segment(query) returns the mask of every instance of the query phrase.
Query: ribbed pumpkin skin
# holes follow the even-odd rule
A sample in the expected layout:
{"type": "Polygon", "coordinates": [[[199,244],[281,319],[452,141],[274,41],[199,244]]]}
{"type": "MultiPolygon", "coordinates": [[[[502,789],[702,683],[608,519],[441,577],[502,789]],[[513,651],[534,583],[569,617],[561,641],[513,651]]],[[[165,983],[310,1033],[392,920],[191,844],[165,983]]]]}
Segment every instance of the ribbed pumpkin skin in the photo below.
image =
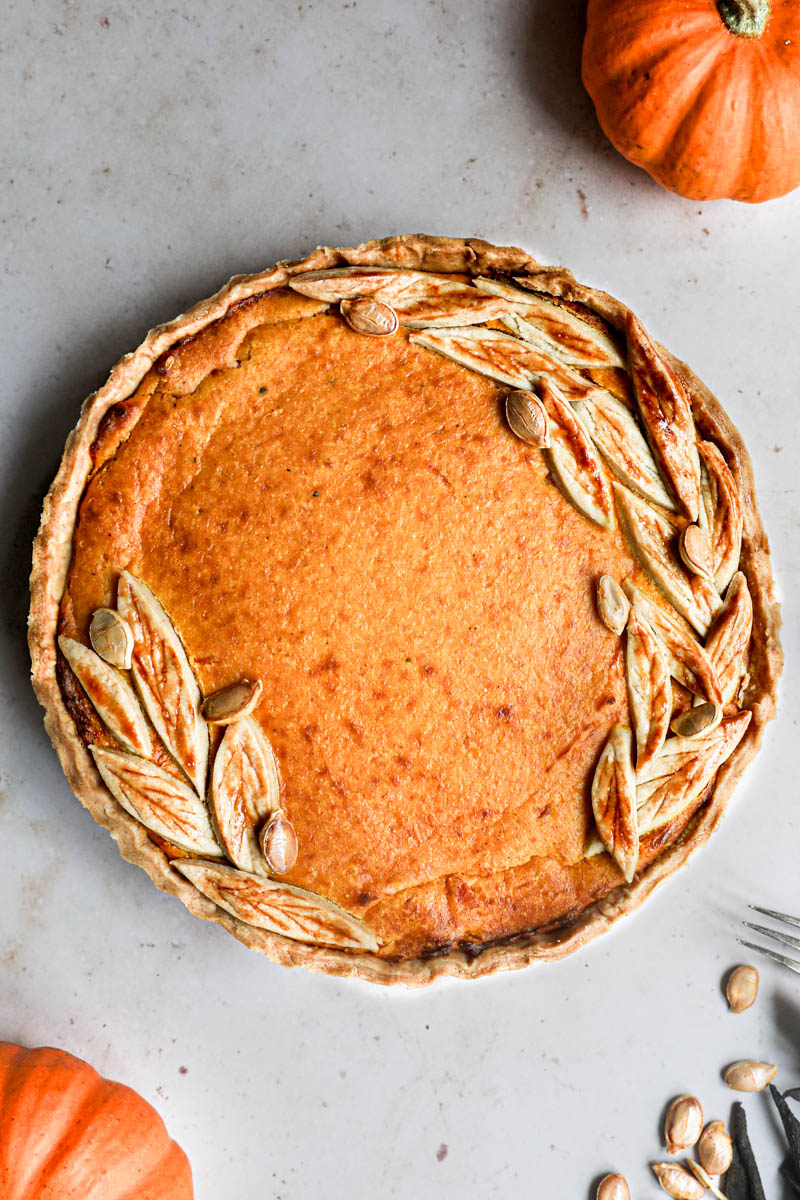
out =
{"type": "Polygon", "coordinates": [[[800,3],[796,0],[773,0],[767,26],[759,37],[736,36],[725,26],[715,0],[589,0],[582,66],[583,82],[595,105],[600,125],[616,149],[627,159],[648,171],[660,185],[693,200],[724,198],[757,203],[786,194],[800,184],[800,3]]]}
{"type": "Polygon", "coordinates": [[[151,1105],[127,1086],[103,1079],[92,1067],[62,1050],[47,1048],[29,1050],[9,1043],[0,1043],[0,1195],[3,1200],[193,1200],[191,1169],[183,1151],[169,1137],[163,1122],[151,1105]]]}

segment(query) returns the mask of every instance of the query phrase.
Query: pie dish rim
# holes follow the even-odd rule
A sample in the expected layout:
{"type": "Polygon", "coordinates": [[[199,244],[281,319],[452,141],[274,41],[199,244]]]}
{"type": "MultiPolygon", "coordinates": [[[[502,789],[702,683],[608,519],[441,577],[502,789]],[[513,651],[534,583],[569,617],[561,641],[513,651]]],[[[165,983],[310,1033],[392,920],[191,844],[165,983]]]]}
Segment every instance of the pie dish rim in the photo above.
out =
{"type": "Polygon", "coordinates": [[[33,687],[45,711],[44,723],[73,792],[98,823],[109,830],[124,858],[145,870],[159,889],[177,896],[194,915],[221,924],[239,940],[277,963],[384,984],[425,985],[442,976],[472,978],[563,957],[589,942],[639,905],[705,841],[717,826],[741,774],[759,749],[765,724],[775,715],[777,686],[783,659],[778,637],[780,614],[774,591],[767,540],[756,504],[752,467],[744,442],[716,398],[685,364],[659,347],[688,387],[695,418],[707,437],[709,431],[731,465],[738,485],[744,516],[743,561],[763,642],[759,673],[764,688],[750,708],[753,717],[742,741],[719,770],[709,796],[679,838],[628,884],[616,888],[556,929],[524,933],[471,950],[455,947],[425,957],[397,960],[299,942],[248,925],[218,907],[169,866],[170,860],[148,835],[146,829],[119,806],[102,781],[66,707],[57,678],[56,636],[60,605],[72,558],[72,535],[91,466],[90,450],[106,412],[134,391],[153,364],[179,342],[219,320],[241,302],[284,286],[294,274],[346,266],[395,267],[474,275],[496,272],[536,277],[537,288],[558,297],[584,303],[617,328],[623,328],[629,309],[610,295],[578,283],[567,268],[543,266],[522,249],[494,246],[484,241],[411,235],[375,240],[350,248],[320,247],[302,259],[283,261],[265,271],[233,278],[215,294],[174,319],[151,330],[139,346],[114,365],[106,382],[84,402],[78,424],[69,436],[59,470],[44,502],[41,525],[34,544],[29,629],[33,687]]]}

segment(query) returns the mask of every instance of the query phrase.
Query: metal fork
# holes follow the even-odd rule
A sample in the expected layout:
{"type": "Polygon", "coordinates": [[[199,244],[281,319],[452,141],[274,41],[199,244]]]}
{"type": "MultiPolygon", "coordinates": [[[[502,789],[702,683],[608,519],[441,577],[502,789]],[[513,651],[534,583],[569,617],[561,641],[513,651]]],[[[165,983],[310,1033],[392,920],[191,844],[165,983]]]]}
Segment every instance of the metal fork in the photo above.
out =
{"type": "MultiPolygon", "coordinates": [[[[800,960],[789,957],[770,948],[758,945],[740,938],[736,938],[740,944],[764,955],[800,974],[800,960]]],[[[747,921],[743,921],[745,926],[784,945],[800,951],[800,937],[795,936],[757,924],[747,921]]],[[[800,928],[800,918],[776,911],[753,905],[749,905],[749,909],[776,920],[800,928]]]]}

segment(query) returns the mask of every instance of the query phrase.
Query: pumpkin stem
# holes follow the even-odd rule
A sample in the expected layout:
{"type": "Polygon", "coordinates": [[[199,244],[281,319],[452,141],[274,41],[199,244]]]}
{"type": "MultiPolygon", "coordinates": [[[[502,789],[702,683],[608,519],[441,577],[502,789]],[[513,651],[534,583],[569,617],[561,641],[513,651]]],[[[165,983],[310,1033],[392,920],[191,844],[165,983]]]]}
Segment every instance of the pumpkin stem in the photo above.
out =
{"type": "Polygon", "coordinates": [[[734,34],[741,37],[754,38],[762,35],[768,22],[771,10],[771,0],[717,0],[717,7],[721,17],[727,28],[734,34]]]}

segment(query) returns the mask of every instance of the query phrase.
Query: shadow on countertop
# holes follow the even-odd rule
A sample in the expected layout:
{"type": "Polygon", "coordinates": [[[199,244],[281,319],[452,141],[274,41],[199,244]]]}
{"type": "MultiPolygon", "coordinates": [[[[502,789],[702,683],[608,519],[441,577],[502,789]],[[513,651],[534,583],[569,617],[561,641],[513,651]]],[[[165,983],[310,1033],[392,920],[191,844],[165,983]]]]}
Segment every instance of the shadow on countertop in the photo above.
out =
{"type": "Polygon", "coordinates": [[[586,29],[586,0],[531,0],[526,17],[527,35],[520,51],[514,58],[519,74],[516,85],[530,96],[534,121],[537,113],[543,113],[560,127],[566,149],[572,145],[584,155],[587,151],[604,160],[625,185],[642,181],[642,172],[619,155],[600,128],[591,99],[584,87],[581,75],[582,46],[586,29]]]}
{"type": "Polygon", "coordinates": [[[149,311],[141,306],[134,312],[120,300],[120,311],[110,316],[101,327],[87,328],[86,336],[69,347],[54,347],[43,340],[43,357],[33,366],[29,387],[13,402],[14,416],[5,449],[8,464],[0,490],[0,506],[5,518],[0,529],[0,568],[4,585],[0,592],[0,636],[5,677],[19,704],[29,705],[34,720],[38,720],[36,701],[29,683],[30,661],[27,646],[27,626],[32,547],[39,525],[44,498],[56,474],[68,434],[77,423],[84,400],[104,382],[113,364],[125,353],[139,345],[148,328],[179,313],[198,298],[212,293],[227,279],[204,272],[197,280],[185,279],[177,287],[174,280],[165,280],[165,289],[149,311]],[[16,445],[7,442],[16,437],[16,445]]]}

